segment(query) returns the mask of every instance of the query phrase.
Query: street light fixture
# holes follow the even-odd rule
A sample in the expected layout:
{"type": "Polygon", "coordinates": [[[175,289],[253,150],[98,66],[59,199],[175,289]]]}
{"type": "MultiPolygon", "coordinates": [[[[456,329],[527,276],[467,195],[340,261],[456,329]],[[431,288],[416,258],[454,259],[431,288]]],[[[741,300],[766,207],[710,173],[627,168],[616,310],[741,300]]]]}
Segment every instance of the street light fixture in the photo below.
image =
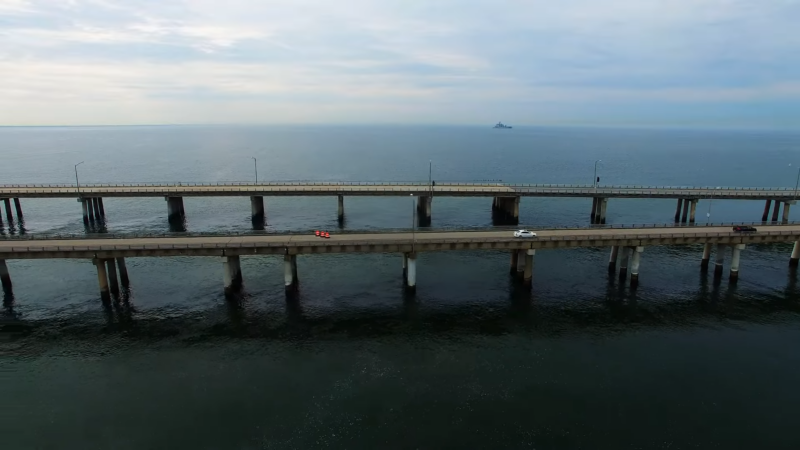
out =
{"type": "Polygon", "coordinates": [[[254,160],[255,178],[255,182],[257,185],[258,181],[257,162],[257,161],[256,157],[250,157],[254,160]]]}
{"type": "Polygon", "coordinates": [[[594,168],[594,172],[593,185],[596,191],[597,187],[597,169],[598,163],[602,161],[602,160],[599,159],[595,161],[594,168]]]}
{"type": "Polygon", "coordinates": [[[412,202],[412,251],[414,250],[415,242],[415,237],[416,215],[416,210],[414,202],[414,193],[410,194],[410,195],[412,202]]]}
{"type": "Polygon", "coordinates": [[[74,165],[75,174],[76,178],[76,186],[78,194],[80,195],[80,187],[79,183],[77,167],[85,162],[83,161],[80,162],[74,165]]]}
{"type": "Polygon", "coordinates": [[[713,201],[714,196],[717,190],[721,189],[721,187],[717,186],[712,192],[711,199],[710,197],[709,205],[707,213],[707,225],[711,224],[710,223],[711,208],[713,201]]]}
{"type": "Polygon", "coordinates": [[[798,172],[795,189],[794,192],[794,196],[793,201],[796,202],[798,193],[798,185],[800,185],[800,167],[798,167],[798,172]]]}

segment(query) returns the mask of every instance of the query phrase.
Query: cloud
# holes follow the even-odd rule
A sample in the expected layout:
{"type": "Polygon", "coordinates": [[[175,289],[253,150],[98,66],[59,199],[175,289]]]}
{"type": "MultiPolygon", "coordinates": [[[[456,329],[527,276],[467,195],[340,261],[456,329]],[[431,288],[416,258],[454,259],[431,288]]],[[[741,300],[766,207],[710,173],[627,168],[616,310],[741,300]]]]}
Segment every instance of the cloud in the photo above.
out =
{"type": "Polygon", "coordinates": [[[421,121],[481,123],[501,118],[518,123],[581,122],[606,107],[615,122],[636,124],[642,109],[665,112],[652,118],[665,124],[682,123],[703,105],[730,108],[725,120],[761,120],[758,125],[777,123],[800,126],[800,118],[776,117],[767,111],[795,114],[781,105],[800,100],[800,34],[794,31],[800,19],[800,2],[789,0],[606,0],[524,1],[520,0],[415,2],[398,0],[330,2],[322,0],[271,1],[149,0],[77,0],[58,2],[39,0],[0,0],[0,124],[185,123],[202,122],[396,122],[421,121]],[[753,108],[764,111],[763,119],[754,119],[753,108]]]}

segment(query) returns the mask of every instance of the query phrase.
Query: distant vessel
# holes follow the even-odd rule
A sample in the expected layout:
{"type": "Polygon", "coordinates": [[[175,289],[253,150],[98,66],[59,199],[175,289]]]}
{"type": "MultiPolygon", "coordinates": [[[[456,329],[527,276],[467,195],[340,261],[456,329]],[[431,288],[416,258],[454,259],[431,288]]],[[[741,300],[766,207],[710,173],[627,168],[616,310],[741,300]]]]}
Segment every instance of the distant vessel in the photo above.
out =
{"type": "Polygon", "coordinates": [[[502,122],[498,122],[493,128],[498,129],[511,129],[512,127],[513,126],[508,126],[503,124],[502,122]]]}

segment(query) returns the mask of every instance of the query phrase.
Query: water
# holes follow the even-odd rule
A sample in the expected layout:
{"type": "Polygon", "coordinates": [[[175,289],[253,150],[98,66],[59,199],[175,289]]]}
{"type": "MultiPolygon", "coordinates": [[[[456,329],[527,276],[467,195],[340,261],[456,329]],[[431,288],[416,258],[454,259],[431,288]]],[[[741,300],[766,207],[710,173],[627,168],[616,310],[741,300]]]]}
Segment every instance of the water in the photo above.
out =
{"type": "MultiPolygon", "coordinates": [[[[402,292],[400,255],[320,255],[299,257],[300,299],[288,304],[283,296],[282,261],[272,257],[242,259],[246,293],[239,304],[223,300],[221,264],[214,258],[128,259],[133,291],[128,301],[101,306],[94,269],[90,261],[9,261],[16,297],[5,302],[0,349],[3,448],[490,448],[798,448],[793,419],[798,403],[800,307],[796,276],[786,268],[790,245],[751,246],[743,252],[740,284],[716,283],[699,272],[700,247],[647,248],[642,259],[640,286],[635,293],[606,276],[606,249],[537,251],[532,293],[510,283],[506,252],[461,252],[422,254],[418,261],[418,297],[409,300],[402,292]]],[[[794,187],[800,135],[793,133],[516,128],[510,131],[463,127],[296,127],[0,128],[0,183],[74,183],[73,165],[81,161],[80,182],[189,181],[253,181],[253,156],[258,158],[259,180],[426,181],[431,160],[434,180],[501,179],[508,182],[591,183],[596,159],[602,184],[794,187]]],[[[268,231],[337,229],[335,198],[266,198],[268,231]]],[[[189,231],[249,231],[247,198],[186,198],[189,231]]],[[[345,198],[346,230],[407,227],[412,220],[408,198],[345,198]]],[[[109,232],[168,231],[163,198],[105,200],[109,232]]],[[[23,199],[26,233],[83,232],[79,204],[69,199],[23,199]]],[[[521,223],[529,226],[587,225],[590,199],[522,199],[521,223]]],[[[490,199],[434,199],[432,227],[491,226],[490,199]]],[[[610,200],[609,223],[663,223],[673,219],[673,200],[610,200]]],[[[759,221],[764,206],[761,202],[715,200],[711,206],[712,221],[759,221]]],[[[701,200],[697,217],[704,222],[709,203],[701,200]]]]}

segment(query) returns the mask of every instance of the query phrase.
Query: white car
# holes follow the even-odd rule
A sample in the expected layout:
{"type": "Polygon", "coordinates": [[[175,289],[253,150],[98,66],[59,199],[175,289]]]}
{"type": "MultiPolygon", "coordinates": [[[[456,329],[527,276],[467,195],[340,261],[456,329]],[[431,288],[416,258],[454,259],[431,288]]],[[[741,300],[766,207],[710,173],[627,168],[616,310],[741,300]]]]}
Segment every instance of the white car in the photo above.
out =
{"type": "Polygon", "coordinates": [[[514,237],[521,238],[533,238],[537,237],[536,233],[526,230],[518,230],[514,232],[514,237]]]}

